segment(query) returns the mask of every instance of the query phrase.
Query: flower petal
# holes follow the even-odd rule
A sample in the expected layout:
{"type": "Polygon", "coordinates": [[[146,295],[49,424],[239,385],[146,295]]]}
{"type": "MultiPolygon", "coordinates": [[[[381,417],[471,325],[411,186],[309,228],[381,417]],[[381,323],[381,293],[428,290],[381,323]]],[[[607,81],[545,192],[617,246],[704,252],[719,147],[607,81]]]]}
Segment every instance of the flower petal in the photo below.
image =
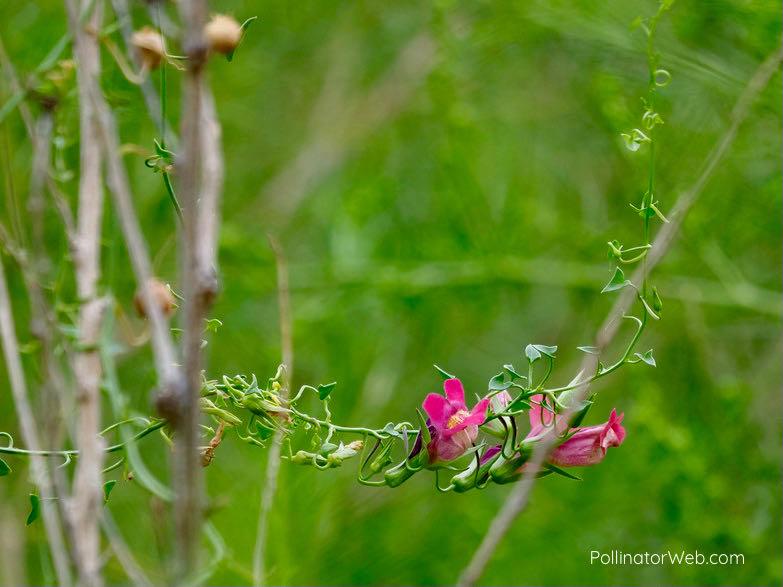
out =
{"type": "Polygon", "coordinates": [[[439,429],[443,428],[454,410],[446,398],[439,394],[433,393],[429,393],[425,398],[422,404],[424,410],[430,418],[432,425],[439,429]]]}
{"type": "Polygon", "coordinates": [[[455,409],[455,410],[466,409],[466,406],[464,396],[464,389],[460,380],[456,378],[452,378],[444,381],[444,390],[446,397],[455,409]]]}
{"type": "Polygon", "coordinates": [[[490,401],[487,397],[478,402],[469,415],[460,423],[464,426],[468,426],[473,425],[477,426],[483,424],[486,419],[488,406],[490,401]]]}

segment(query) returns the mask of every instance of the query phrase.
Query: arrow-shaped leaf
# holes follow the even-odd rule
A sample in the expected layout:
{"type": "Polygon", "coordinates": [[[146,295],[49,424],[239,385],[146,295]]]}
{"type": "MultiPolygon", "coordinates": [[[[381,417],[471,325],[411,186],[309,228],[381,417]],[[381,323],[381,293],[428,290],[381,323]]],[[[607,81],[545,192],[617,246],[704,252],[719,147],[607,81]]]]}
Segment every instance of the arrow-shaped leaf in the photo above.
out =
{"type": "Polygon", "coordinates": [[[614,291],[621,289],[629,285],[632,285],[630,281],[626,279],[624,273],[620,267],[616,267],[613,275],[611,279],[604,287],[600,292],[603,293],[614,291]]]}
{"type": "Polygon", "coordinates": [[[328,397],[335,387],[337,383],[335,382],[324,384],[320,384],[318,387],[318,391],[319,399],[324,400],[328,397]]]}

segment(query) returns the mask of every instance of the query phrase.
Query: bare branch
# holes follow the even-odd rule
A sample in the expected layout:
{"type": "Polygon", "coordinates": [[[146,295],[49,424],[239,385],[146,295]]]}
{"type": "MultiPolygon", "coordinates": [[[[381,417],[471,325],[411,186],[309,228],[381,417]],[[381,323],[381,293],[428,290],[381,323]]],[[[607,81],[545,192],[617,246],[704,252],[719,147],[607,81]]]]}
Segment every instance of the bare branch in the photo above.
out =
{"type": "Polygon", "coordinates": [[[218,291],[215,256],[219,221],[219,207],[223,177],[223,166],[220,142],[220,132],[213,101],[204,79],[204,69],[209,54],[204,33],[208,4],[203,0],[178,3],[184,30],[184,51],[188,58],[184,84],[181,123],[181,141],[180,154],[176,162],[184,211],[184,234],[180,270],[184,299],[183,324],[183,354],[185,384],[177,406],[175,450],[173,479],[176,497],[174,504],[177,548],[176,575],[179,580],[191,579],[197,569],[199,531],[202,523],[201,466],[198,445],[200,416],[199,401],[201,385],[203,323],[218,291]]]}
{"type": "MultiPolygon", "coordinates": [[[[732,112],[730,126],[709,154],[695,183],[678,198],[671,215],[671,221],[659,230],[648,255],[646,269],[648,273],[656,266],[669,250],[687,214],[700,196],[719,163],[728,151],[736,136],[740,125],[748,115],[750,107],[778,69],[783,57],[783,50],[779,47],[758,68],[739,97],[732,112]]],[[[496,515],[470,562],[460,575],[457,584],[463,587],[473,586],[478,581],[500,542],[505,536],[515,519],[526,507],[537,474],[557,444],[557,430],[553,427],[536,446],[522,478],[510,493],[501,509],[496,515]]],[[[633,293],[630,289],[618,298],[596,336],[596,346],[600,349],[606,348],[614,338],[619,328],[620,319],[628,310],[633,300],[633,293]]],[[[572,407],[563,414],[564,421],[569,421],[588,394],[590,385],[586,383],[579,388],[571,402],[572,407]]],[[[581,366],[580,373],[592,373],[597,365],[597,355],[587,355],[581,366]]],[[[639,268],[634,275],[634,282],[639,283],[644,276],[644,268],[639,268]]]]}
{"type": "Polygon", "coordinates": [[[100,71],[100,49],[97,37],[101,24],[102,5],[99,1],[92,6],[92,11],[83,26],[79,14],[85,14],[91,7],[91,0],[82,0],[78,12],[74,0],[66,0],[77,65],[80,127],[80,163],[79,198],[74,259],[77,294],[81,303],[78,317],[79,349],[74,358],[73,367],[76,383],[77,418],[75,441],[80,453],[75,473],[73,496],[70,511],[73,524],[76,557],[80,584],[86,587],[100,587],[103,583],[100,566],[100,539],[99,524],[103,503],[102,477],[103,443],[100,437],[101,423],[100,391],[101,363],[97,348],[105,302],[97,296],[97,284],[100,273],[100,238],[104,199],[101,168],[102,150],[98,135],[99,123],[95,106],[90,96],[90,87],[99,83],[100,71]]]}
{"type": "MultiPolygon", "coordinates": [[[[279,429],[275,434],[268,456],[263,493],[261,500],[253,557],[253,586],[261,587],[266,583],[265,563],[269,518],[277,488],[282,444],[282,433],[279,429]]],[[[274,252],[276,261],[278,301],[282,355],[284,369],[282,387],[279,393],[284,400],[288,397],[292,382],[294,361],[292,320],[287,260],[281,245],[274,236],[268,235],[269,242],[274,252]]]]}

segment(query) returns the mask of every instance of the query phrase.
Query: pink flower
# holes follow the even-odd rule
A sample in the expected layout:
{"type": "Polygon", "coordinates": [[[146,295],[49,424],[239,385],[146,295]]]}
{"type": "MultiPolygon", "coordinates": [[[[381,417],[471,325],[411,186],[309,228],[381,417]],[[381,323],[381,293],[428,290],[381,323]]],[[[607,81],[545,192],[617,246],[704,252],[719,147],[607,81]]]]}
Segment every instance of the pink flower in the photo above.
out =
{"type": "Polygon", "coordinates": [[[465,403],[464,389],[460,380],[455,378],[444,380],[444,387],[445,397],[434,393],[428,394],[422,405],[429,418],[429,422],[432,439],[428,446],[430,463],[454,460],[468,450],[476,439],[478,434],[478,426],[485,421],[489,403],[489,399],[485,398],[480,401],[469,412],[465,403]]]}
{"type": "MultiPolygon", "coordinates": [[[[616,410],[613,409],[607,422],[596,426],[575,428],[571,430],[571,436],[554,450],[550,458],[550,462],[555,465],[564,467],[593,465],[601,462],[605,456],[608,448],[621,446],[627,434],[621,424],[624,414],[617,415],[616,410]]],[[[548,410],[534,404],[529,413],[531,430],[527,438],[538,436],[545,432],[545,428],[552,425],[553,414],[548,410]]],[[[556,423],[559,434],[565,431],[565,425],[563,419],[559,418],[556,423]]],[[[534,402],[543,403],[543,395],[538,395],[531,398],[534,402]]]]}
{"type": "Polygon", "coordinates": [[[621,424],[624,414],[618,416],[615,409],[613,409],[607,422],[596,426],[576,428],[572,436],[554,450],[550,458],[550,462],[555,465],[564,467],[593,465],[601,462],[605,456],[609,447],[617,447],[621,445],[627,435],[621,424]]]}

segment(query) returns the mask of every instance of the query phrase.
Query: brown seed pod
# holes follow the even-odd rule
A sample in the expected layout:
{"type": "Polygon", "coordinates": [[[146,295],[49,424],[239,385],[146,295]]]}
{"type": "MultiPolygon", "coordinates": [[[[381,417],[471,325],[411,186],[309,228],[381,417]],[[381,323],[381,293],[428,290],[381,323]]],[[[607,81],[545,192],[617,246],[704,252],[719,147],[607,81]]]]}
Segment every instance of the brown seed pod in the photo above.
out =
{"type": "Polygon", "coordinates": [[[240,24],[233,17],[218,14],[213,16],[209,22],[205,26],[204,33],[211,50],[223,54],[228,54],[235,50],[241,40],[242,34],[242,30],[240,24]]]}
{"type": "MultiPolygon", "coordinates": [[[[167,285],[160,281],[154,278],[150,278],[147,283],[147,289],[163,315],[170,318],[177,306],[174,297],[167,285]]],[[[133,300],[135,308],[140,317],[147,319],[148,315],[141,290],[137,290],[133,300]]]]}
{"type": "Polygon", "coordinates": [[[159,32],[151,27],[146,26],[141,29],[134,32],[131,38],[131,43],[135,47],[144,68],[150,70],[158,68],[165,55],[165,48],[163,38],[159,32]]]}

